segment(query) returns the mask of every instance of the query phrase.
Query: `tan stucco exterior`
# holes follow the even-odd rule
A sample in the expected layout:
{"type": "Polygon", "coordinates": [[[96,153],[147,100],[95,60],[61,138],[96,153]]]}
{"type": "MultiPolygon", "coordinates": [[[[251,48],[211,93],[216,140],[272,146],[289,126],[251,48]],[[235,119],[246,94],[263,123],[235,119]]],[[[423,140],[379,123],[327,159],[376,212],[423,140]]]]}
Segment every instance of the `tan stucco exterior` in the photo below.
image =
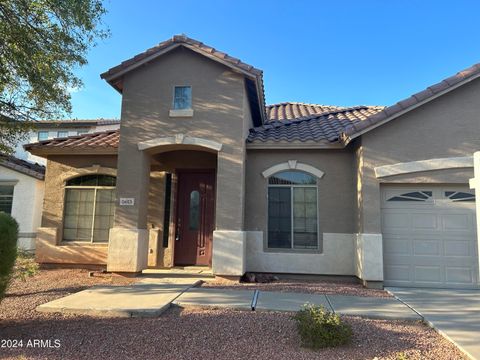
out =
{"type": "Polygon", "coordinates": [[[416,109],[401,116],[363,135],[357,145],[358,162],[360,162],[358,179],[359,183],[358,202],[361,215],[358,220],[357,227],[359,233],[381,233],[380,212],[380,183],[385,182],[450,183],[467,184],[469,178],[473,177],[473,168],[443,170],[428,172],[406,174],[389,178],[377,179],[374,172],[375,167],[391,164],[427,159],[472,156],[475,151],[480,148],[480,126],[479,122],[480,106],[480,80],[477,79],[416,109]]]}
{"type": "Polygon", "coordinates": [[[478,117],[480,110],[480,80],[474,80],[355,138],[350,142],[289,143],[285,141],[245,144],[249,129],[253,127],[251,98],[245,74],[184,47],[180,46],[122,75],[118,83],[111,79],[110,84],[121,84],[122,102],[119,154],[52,155],[48,157],[42,227],[39,231],[37,259],[42,262],[94,264],[108,264],[108,270],[122,272],[138,272],[147,267],[174,267],[177,169],[209,169],[215,171],[215,229],[213,235],[213,271],[218,275],[239,276],[248,271],[341,275],[355,275],[367,283],[383,281],[381,210],[381,187],[391,184],[466,184],[474,176],[470,158],[480,147],[480,127],[478,117]],[[319,249],[299,251],[266,249],[267,234],[268,180],[265,174],[281,168],[308,169],[318,177],[318,213],[319,249]],[[64,184],[69,177],[96,172],[117,175],[115,225],[110,231],[109,245],[62,244],[64,184]],[[192,87],[192,109],[172,111],[173,92],[176,85],[192,87]],[[170,217],[165,225],[165,185],[167,172],[172,174],[170,217]],[[122,197],[134,201],[132,206],[119,205],[122,197]],[[164,244],[164,233],[168,233],[168,244],[164,244]]]}
{"type": "Polygon", "coordinates": [[[66,181],[74,177],[89,174],[99,174],[116,175],[116,169],[117,157],[112,155],[98,156],[52,156],[47,159],[47,169],[45,177],[45,190],[41,226],[38,231],[36,245],[36,260],[41,263],[87,264],[100,265],[105,265],[106,261],[108,244],[70,243],[62,242],[63,219],[65,188],[66,181]]]}

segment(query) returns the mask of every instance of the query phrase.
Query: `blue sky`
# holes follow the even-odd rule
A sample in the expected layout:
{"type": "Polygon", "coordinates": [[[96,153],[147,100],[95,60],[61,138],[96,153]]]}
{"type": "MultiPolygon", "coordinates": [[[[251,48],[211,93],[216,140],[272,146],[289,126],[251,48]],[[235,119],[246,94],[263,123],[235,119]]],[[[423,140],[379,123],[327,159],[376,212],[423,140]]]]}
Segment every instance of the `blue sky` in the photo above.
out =
{"type": "Polygon", "coordinates": [[[183,33],[240,59],[263,70],[267,104],[288,101],[340,105],[390,105],[475,63],[480,62],[480,25],[478,21],[480,1],[412,0],[313,1],[301,0],[245,0],[241,1],[199,0],[158,1],[152,0],[110,0],[105,3],[108,13],[103,20],[111,32],[111,37],[101,42],[88,53],[89,64],[77,71],[86,86],[72,94],[73,111],[72,116],[76,118],[120,118],[120,95],[104,81],[99,78],[100,73],[174,35],[183,33]]]}

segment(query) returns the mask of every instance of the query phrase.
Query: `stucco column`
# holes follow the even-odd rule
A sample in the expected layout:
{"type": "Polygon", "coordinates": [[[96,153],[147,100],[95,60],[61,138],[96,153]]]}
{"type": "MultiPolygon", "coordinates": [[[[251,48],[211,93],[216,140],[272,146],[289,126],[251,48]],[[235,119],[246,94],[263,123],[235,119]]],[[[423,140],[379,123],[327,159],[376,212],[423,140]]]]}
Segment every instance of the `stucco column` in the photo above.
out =
{"type": "Polygon", "coordinates": [[[245,151],[244,147],[236,149],[232,147],[226,146],[218,153],[217,162],[217,180],[216,185],[217,189],[216,206],[216,226],[213,236],[213,247],[212,268],[214,275],[239,277],[244,274],[246,266],[246,234],[244,230],[245,174],[245,151]]]}
{"type": "Polygon", "coordinates": [[[110,231],[107,265],[107,271],[124,272],[138,272],[147,267],[149,234],[147,228],[148,197],[150,172],[150,156],[127,143],[120,144],[117,177],[115,218],[114,226],[110,231]]]}
{"type": "Polygon", "coordinates": [[[357,171],[357,214],[358,228],[356,236],[356,253],[355,260],[356,274],[362,281],[365,286],[370,287],[381,287],[383,280],[383,240],[381,226],[381,193],[380,184],[375,175],[373,163],[364,155],[368,150],[362,147],[357,152],[357,162],[358,166],[357,171]]]}
{"type": "MultiPolygon", "coordinates": [[[[477,233],[477,248],[479,263],[478,268],[480,272],[480,151],[474,152],[474,178],[470,179],[470,188],[475,189],[476,207],[476,211],[477,233]]],[[[480,278],[480,273],[478,277],[480,278]]]]}

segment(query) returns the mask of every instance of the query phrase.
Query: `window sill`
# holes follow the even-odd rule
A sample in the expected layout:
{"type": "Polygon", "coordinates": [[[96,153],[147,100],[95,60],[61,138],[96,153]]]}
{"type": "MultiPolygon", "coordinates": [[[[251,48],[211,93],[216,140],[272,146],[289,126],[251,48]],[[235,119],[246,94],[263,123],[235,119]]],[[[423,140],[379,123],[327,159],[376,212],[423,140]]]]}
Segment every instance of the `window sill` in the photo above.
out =
{"type": "Polygon", "coordinates": [[[194,112],[193,109],[183,109],[181,110],[170,110],[169,113],[169,117],[193,117],[194,112]]]}
{"type": "Polygon", "coordinates": [[[269,248],[265,248],[262,250],[266,253],[272,253],[293,254],[319,254],[319,255],[323,254],[323,251],[319,249],[293,249],[269,248]]]}
{"type": "Polygon", "coordinates": [[[108,242],[98,242],[80,241],[62,241],[57,245],[64,246],[83,246],[102,247],[108,247],[108,242]]]}

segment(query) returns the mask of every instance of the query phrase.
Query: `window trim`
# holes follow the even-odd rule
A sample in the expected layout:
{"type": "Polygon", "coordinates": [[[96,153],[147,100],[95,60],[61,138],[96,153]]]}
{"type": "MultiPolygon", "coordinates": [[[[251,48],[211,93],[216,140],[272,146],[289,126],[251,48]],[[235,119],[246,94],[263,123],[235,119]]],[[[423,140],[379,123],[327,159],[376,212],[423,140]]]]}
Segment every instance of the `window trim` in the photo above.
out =
{"type": "MultiPolygon", "coordinates": [[[[67,181],[81,176],[90,175],[88,174],[84,174],[71,177],[64,182],[64,191],[62,223],[62,234],[59,245],[83,245],[87,244],[97,246],[108,246],[109,241],[103,242],[93,242],[93,235],[95,224],[95,215],[97,194],[97,190],[115,190],[117,186],[86,186],[70,185],[66,185],[67,181]],[[94,190],[94,197],[92,217],[92,224],[90,241],[82,240],[65,240],[64,237],[66,204],[66,194],[68,189],[85,189],[94,190]]],[[[97,173],[92,175],[105,175],[115,177],[110,174],[105,174],[97,173]]],[[[113,203],[116,204],[116,202],[113,203]]]]}
{"type": "Polygon", "coordinates": [[[264,239],[264,252],[277,253],[294,253],[323,254],[323,245],[321,242],[323,239],[323,235],[320,231],[319,193],[318,188],[320,178],[316,175],[303,170],[293,169],[289,168],[272,173],[270,176],[265,177],[267,187],[266,188],[266,229],[264,239]],[[292,205],[291,212],[291,248],[272,248],[268,246],[269,228],[269,193],[268,189],[271,187],[276,188],[316,188],[316,210],[317,230],[317,245],[315,249],[299,248],[294,248],[294,239],[293,235],[294,229],[294,225],[293,218],[294,214],[293,205],[293,190],[290,194],[290,200],[292,205]],[[269,184],[269,178],[276,174],[289,171],[292,172],[303,172],[317,179],[316,184],[269,184]]]}
{"type": "Polygon", "coordinates": [[[171,108],[169,111],[169,117],[193,117],[194,113],[193,106],[193,86],[191,85],[187,85],[175,84],[172,88],[172,97],[171,108]],[[191,99],[190,108],[184,109],[175,109],[175,89],[178,87],[190,87],[191,91],[191,99]]]}
{"type": "Polygon", "coordinates": [[[67,130],[60,130],[62,131],[57,131],[57,138],[61,138],[68,137],[69,135],[69,131],[67,130]],[[66,135],[64,136],[59,134],[61,133],[66,133],[66,135]]]}
{"type": "Polygon", "coordinates": [[[18,181],[0,181],[0,186],[3,186],[12,187],[12,195],[0,195],[1,198],[6,197],[4,198],[11,197],[10,211],[8,214],[8,215],[13,216],[12,214],[14,207],[15,191],[16,185],[18,181]]]}
{"type": "Polygon", "coordinates": [[[49,131],[41,130],[42,131],[37,131],[37,141],[47,141],[49,138],[49,131]],[[46,139],[41,140],[40,137],[40,133],[46,133],[47,135],[46,139]]]}

